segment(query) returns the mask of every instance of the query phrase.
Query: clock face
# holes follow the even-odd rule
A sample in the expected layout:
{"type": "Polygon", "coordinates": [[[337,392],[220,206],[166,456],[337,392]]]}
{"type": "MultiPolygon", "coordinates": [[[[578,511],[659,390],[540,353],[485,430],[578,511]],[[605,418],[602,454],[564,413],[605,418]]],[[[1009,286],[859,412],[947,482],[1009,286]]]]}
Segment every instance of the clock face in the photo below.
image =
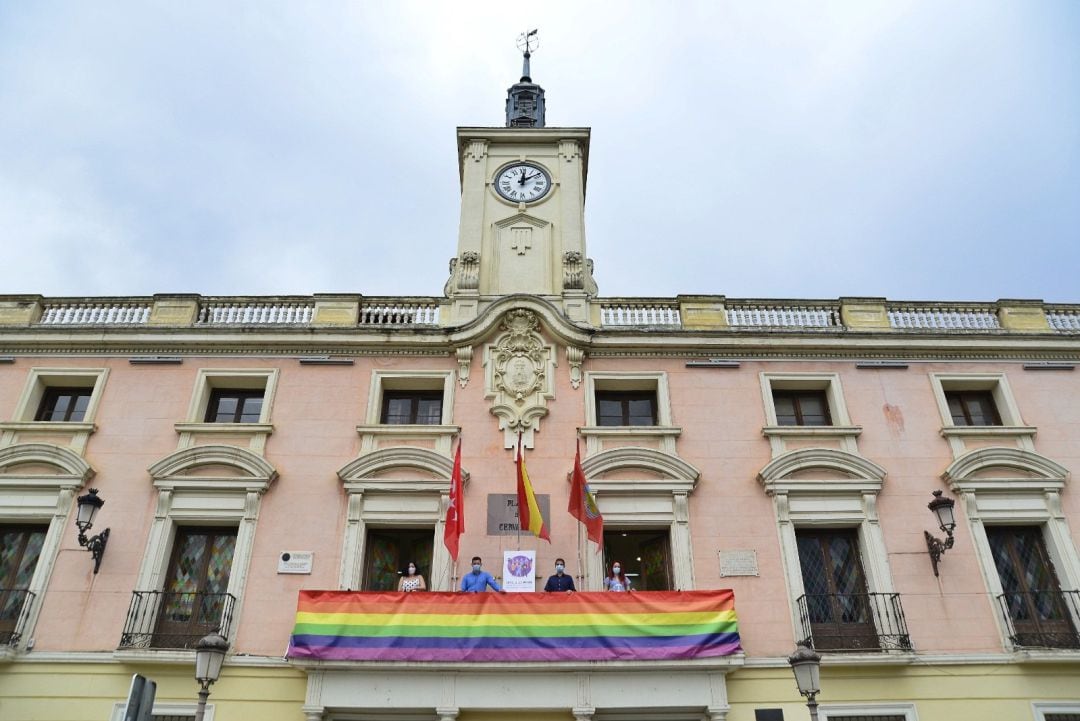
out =
{"type": "Polygon", "coordinates": [[[495,190],[504,198],[512,202],[529,202],[537,200],[545,196],[551,188],[551,181],[547,172],[538,166],[522,163],[516,163],[504,168],[495,179],[495,190]]]}

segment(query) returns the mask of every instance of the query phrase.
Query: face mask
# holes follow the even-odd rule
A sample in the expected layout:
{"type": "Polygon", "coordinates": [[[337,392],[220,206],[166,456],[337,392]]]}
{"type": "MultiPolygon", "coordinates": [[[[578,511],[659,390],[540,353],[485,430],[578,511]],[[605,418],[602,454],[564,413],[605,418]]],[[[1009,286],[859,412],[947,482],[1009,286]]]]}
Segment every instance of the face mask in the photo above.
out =
{"type": "Polygon", "coordinates": [[[612,570],[614,575],[619,575],[621,572],[621,567],[619,566],[614,566],[612,570]]]}
{"type": "Polygon", "coordinates": [[[564,570],[564,565],[558,563],[555,567],[557,573],[561,574],[564,570]]]}
{"type": "Polygon", "coordinates": [[[481,569],[481,565],[479,564],[473,564],[472,568],[474,572],[479,573],[481,569]]]}
{"type": "Polygon", "coordinates": [[[416,573],[416,569],[414,566],[410,566],[409,565],[408,570],[409,575],[413,575],[416,573]]]}

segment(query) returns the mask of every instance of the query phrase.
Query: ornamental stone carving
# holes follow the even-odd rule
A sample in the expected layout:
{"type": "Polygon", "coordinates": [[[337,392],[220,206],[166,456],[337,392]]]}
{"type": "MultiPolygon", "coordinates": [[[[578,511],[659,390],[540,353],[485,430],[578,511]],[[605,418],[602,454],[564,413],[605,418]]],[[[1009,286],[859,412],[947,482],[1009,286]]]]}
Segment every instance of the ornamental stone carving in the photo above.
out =
{"type": "Polygon", "coordinates": [[[508,311],[500,325],[501,335],[485,349],[486,397],[492,401],[491,413],[499,419],[499,426],[504,432],[504,447],[513,448],[517,435],[521,431],[526,448],[533,446],[533,431],[539,429],[539,420],[548,413],[547,401],[554,396],[552,382],[555,364],[555,348],[544,341],[539,332],[539,320],[534,312],[523,309],[508,311]]]}
{"type": "Polygon", "coordinates": [[[474,251],[464,251],[459,258],[452,258],[449,262],[449,277],[444,286],[444,295],[449,297],[456,290],[476,290],[479,286],[480,254],[474,251]]]}

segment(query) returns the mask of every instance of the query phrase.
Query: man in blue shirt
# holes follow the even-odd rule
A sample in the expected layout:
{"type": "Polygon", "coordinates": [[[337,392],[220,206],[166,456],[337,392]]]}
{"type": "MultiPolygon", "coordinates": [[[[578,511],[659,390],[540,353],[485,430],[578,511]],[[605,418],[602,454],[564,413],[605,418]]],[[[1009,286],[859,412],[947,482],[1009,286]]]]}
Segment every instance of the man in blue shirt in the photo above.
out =
{"type": "Polygon", "coordinates": [[[480,557],[472,557],[472,572],[464,575],[461,584],[461,591],[475,593],[484,592],[489,585],[493,590],[502,593],[506,593],[495,580],[492,575],[482,570],[482,562],[480,557]]]}
{"type": "Polygon", "coordinates": [[[575,592],[576,590],[573,579],[571,576],[565,574],[565,561],[561,558],[557,558],[555,562],[556,573],[548,578],[543,590],[546,592],[575,592]]]}

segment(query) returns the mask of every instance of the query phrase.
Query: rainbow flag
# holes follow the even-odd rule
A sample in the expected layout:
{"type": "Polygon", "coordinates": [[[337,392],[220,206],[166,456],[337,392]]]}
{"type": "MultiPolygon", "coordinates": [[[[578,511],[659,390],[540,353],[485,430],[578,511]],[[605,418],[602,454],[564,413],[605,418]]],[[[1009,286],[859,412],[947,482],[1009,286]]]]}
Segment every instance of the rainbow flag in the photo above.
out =
{"type": "Polygon", "coordinates": [[[287,656],[296,659],[380,661],[522,662],[690,659],[731,655],[741,651],[732,590],[719,591],[547,594],[513,594],[397,593],[329,591],[300,591],[296,623],[287,656]]]}

